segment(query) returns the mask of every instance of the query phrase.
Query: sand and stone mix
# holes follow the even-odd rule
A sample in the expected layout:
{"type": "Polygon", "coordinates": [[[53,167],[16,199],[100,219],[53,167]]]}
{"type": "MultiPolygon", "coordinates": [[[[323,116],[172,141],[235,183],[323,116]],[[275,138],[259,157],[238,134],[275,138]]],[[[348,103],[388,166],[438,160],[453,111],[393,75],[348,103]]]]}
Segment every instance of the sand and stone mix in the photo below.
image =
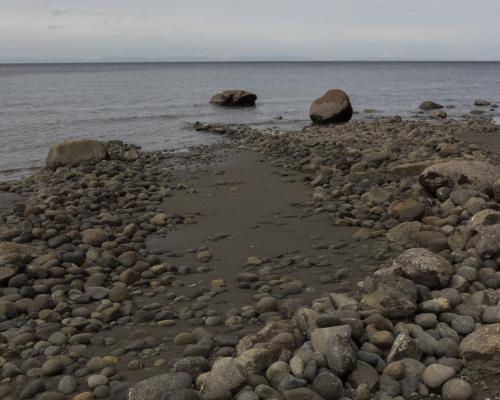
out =
{"type": "Polygon", "coordinates": [[[0,183],[0,395],[1,399],[258,400],[414,399],[441,397],[448,400],[499,397],[500,345],[500,176],[495,157],[483,143],[493,143],[500,129],[486,119],[472,118],[468,121],[406,121],[396,117],[332,126],[310,126],[298,132],[270,133],[244,126],[194,125],[201,134],[220,134],[221,141],[184,152],[147,152],[120,142],[89,142],[65,143],[52,149],[46,167],[21,181],[0,183]]]}

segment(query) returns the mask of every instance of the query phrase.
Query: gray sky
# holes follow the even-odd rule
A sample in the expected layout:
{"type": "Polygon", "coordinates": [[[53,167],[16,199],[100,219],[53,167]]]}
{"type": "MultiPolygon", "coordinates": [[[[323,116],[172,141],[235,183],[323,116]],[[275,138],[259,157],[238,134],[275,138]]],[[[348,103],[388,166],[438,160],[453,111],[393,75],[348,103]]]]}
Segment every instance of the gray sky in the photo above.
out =
{"type": "Polygon", "coordinates": [[[4,0],[0,0],[0,58],[44,58],[67,57],[89,58],[108,57],[158,58],[167,57],[285,57],[290,56],[321,60],[458,60],[500,60],[500,0],[242,0],[4,0]]]}

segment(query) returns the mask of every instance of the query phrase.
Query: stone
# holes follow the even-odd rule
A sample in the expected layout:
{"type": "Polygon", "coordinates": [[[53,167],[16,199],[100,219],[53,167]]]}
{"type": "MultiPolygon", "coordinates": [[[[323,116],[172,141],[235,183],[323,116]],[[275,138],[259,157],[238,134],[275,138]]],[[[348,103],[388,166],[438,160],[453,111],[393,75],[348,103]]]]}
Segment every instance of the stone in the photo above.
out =
{"type": "Polygon", "coordinates": [[[96,375],[91,375],[87,377],[87,383],[90,388],[95,388],[101,385],[105,385],[108,383],[108,379],[105,375],[95,374],[96,375]]]}
{"type": "Polygon", "coordinates": [[[8,267],[0,267],[0,285],[3,285],[8,282],[10,278],[14,276],[16,273],[17,272],[13,269],[8,267]]]}
{"type": "Polygon", "coordinates": [[[387,362],[390,363],[408,358],[413,359],[420,360],[422,355],[422,351],[417,344],[416,341],[406,334],[401,332],[396,338],[388,354],[387,358],[387,362]]]}
{"type": "Polygon", "coordinates": [[[477,99],[474,101],[474,105],[477,106],[488,106],[492,104],[489,101],[481,99],[477,99]]]}
{"type": "Polygon", "coordinates": [[[469,400],[473,398],[473,391],[471,385],[467,382],[462,379],[457,378],[453,378],[448,381],[443,385],[442,390],[442,395],[444,400],[469,400]]]}
{"type": "Polygon", "coordinates": [[[350,337],[342,336],[334,336],[329,339],[327,343],[326,350],[324,351],[328,365],[331,371],[338,376],[343,377],[348,375],[356,366],[356,360],[357,356],[356,351],[351,342],[350,337]]]}
{"type": "Polygon", "coordinates": [[[53,358],[54,359],[49,359],[43,364],[41,368],[42,372],[45,376],[53,376],[61,374],[64,370],[65,367],[63,362],[59,359],[53,358]]]}
{"type": "Polygon", "coordinates": [[[287,390],[283,392],[283,397],[284,395],[285,400],[302,400],[306,399],[311,400],[323,400],[323,398],[309,388],[294,388],[296,389],[287,390]]]}
{"type": "Polygon", "coordinates": [[[190,388],[192,384],[192,379],[190,375],[180,372],[182,373],[169,373],[152,377],[137,383],[130,387],[128,396],[128,400],[163,400],[163,396],[165,392],[171,392],[190,388]]]}
{"type": "Polygon", "coordinates": [[[224,91],[215,95],[211,98],[210,103],[215,104],[220,106],[231,107],[239,107],[254,106],[257,99],[256,95],[250,92],[243,90],[224,90],[224,91]]]}
{"type": "Polygon", "coordinates": [[[421,103],[419,107],[421,110],[428,111],[440,109],[444,108],[442,105],[432,101],[425,101],[421,103]]]}
{"type": "Polygon", "coordinates": [[[423,187],[430,193],[435,194],[438,189],[442,187],[446,187],[453,189],[461,187],[476,190],[488,194],[492,194],[492,187],[499,174],[497,167],[485,161],[452,160],[427,167],[419,176],[419,184],[423,187]]]}
{"type": "Polygon", "coordinates": [[[72,376],[68,375],[62,377],[58,384],[58,390],[62,393],[67,395],[73,393],[76,389],[78,385],[78,383],[76,379],[72,376]]]}
{"type": "Polygon", "coordinates": [[[431,389],[437,389],[442,386],[445,382],[454,377],[456,373],[454,369],[448,366],[440,364],[435,363],[428,366],[424,369],[422,376],[422,380],[427,387],[431,389]]]}
{"type": "Polygon", "coordinates": [[[93,229],[89,229],[85,230],[81,233],[83,242],[88,244],[92,246],[99,246],[104,242],[106,241],[108,237],[106,233],[103,229],[99,228],[95,228],[93,229]]]}
{"type": "Polygon", "coordinates": [[[344,91],[337,89],[327,91],[322,97],[315,100],[312,104],[309,111],[311,120],[315,123],[327,124],[328,123],[341,123],[348,122],[352,117],[353,111],[349,97],[344,91]]]}
{"type": "Polygon", "coordinates": [[[411,280],[394,275],[380,276],[366,277],[359,287],[362,298],[360,303],[363,309],[368,310],[374,310],[389,318],[397,318],[409,316],[415,312],[417,308],[417,287],[411,280]]]}
{"type": "Polygon", "coordinates": [[[370,365],[362,361],[358,360],[355,368],[349,376],[348,381],[353,387],[357,387],[361,384],[366,384],[371,392],[373,392],[378,388],[379,382],[379,376],[377,370],[370,365]]]}
{"type": "Polygon", "coordinates": [[[466,368],[476,370],[484,374],[500,374],[500,323],[489,325],[483,325],[464,338],[460,345],[460,353],[464,360],[466,368]]]}
{"type": "Polygon", "coordinates": [[[95,163],[104,160],[108,157],[108,153],[104,144],[96,140],[88,139],[81,139],[79,140],[70,140],[59,143],[52,146],[48,154],[46,162],[47,167],[51,169],[55,169],[62,166],[71,166],[83,163],[95,163]]]}
{"type": "Polygon", "coordinates": [[[352,332],[352,328],[348,325],[341,325],[339,326],[330,327],[324,328],[318,328],[313,331],[311,337],[311,342],[314,350],[318,353],[325,353],[329,345],[329,340],[339,337],[350,339],[352,332]]]}
{"type": "Polygon", "coordinates": [[[46,390],[45,384],[42,379],[35,379],[35,380],[26,385],[22,390],[19,396],[19,399],[31,399],[35,398],[36,395],[46,390]]]}
{"type": "Polygon", "coordinates": [[[343,397],[344,393],[343,384],[341,380],[334,374],[328,370],[324,370],[317,375],[312,384],[312,389],[317,393],[325,400],[337,400],[343,397]]]}
{"type": "Polygon", "coordinates": [[[475,248],[480,258],[485,259],[493,259],[500,256],[500,224],[496,224],[484,227],[479,230],[475,244],[475,248]]]}
{"type": "Polygon", "coordinates": [[[209,392],[222,390],[234,392],[241,388],[247,382],[247,376],[245,371],[240,364],[237,363],[234,358],[229,357],[225,357],[216,360],[212,366],[211,370],[208,374],[203,386],[203,392],[209,392]]]}
{"type": "Polygon", "coordinates": [[[425,206],[417,200],[413,199],[407,199],[405,200],[398,200],[391,203],[389,207],[389,213],[395,217],[399,219],[400,222],[404,222],[418,220],[423,215],[425,210],[425,206]]]}
{"type": "Polygon", "coordinates": [[[393,267],[396,271],[401,271],[403,276],[419,284],[427,286],[432,289],[447,287],[452,277],[455,272],[453,267],[449,261],[440,256],[436,255],[427,249],[421,248],[414,248],[405,251],[394,260],[393,267]]]}

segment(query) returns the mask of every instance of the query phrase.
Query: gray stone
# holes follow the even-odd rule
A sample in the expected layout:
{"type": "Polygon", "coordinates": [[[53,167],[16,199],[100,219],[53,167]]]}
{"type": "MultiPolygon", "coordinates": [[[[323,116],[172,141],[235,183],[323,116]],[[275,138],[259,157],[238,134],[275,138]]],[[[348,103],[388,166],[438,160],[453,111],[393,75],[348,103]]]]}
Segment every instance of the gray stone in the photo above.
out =
{"type": "Polygon", "coordinates": [[[324,124],[329,123],[338,123],[347,122],[352,118],[353,112],[349,97],[344,91],[337,89],[327,91],[322,97],[315,100],[312,104],[309,111],[311,120],[315,123],[320,123],[324,124]]]}
{"type": "Polygon", "coordinates": [[[185,373],[166,373],[168,374],[159,375],[134,384],[129,390],[128,400],[162,400],[164,393],[174,391],[191,388],[192,380],[191,376],[185,373]]]}
{"type": "Polygon", "coordinates": [[[445,382],[454,377],[456,373],[454,369],[448,366],[439,364],[431,364],[424,369],[422,376],[422,380],[427,387],[431,389],[436,389],[442,386],[445,382]]]}

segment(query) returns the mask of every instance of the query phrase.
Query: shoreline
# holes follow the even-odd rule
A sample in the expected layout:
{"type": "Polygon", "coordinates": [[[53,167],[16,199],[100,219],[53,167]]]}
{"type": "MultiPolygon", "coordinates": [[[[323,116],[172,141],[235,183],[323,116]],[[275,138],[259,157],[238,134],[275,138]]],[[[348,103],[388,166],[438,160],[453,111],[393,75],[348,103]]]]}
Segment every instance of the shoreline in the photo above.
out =
{"type": "MultiPolygon", "coordinates": [[[[2,240],[21,244],[17,251],[0,253],[4,265],[18,273],[2,279],[0,302],[4,307],[0,330],[6,341],[2,345],[12,374],[0,387],[0,395],[12,399],[28,388],[69,399],[78,393],[98,392],[105,398],[126,399],[129,384],[168,372],[171,367],[200,379],[218,357],[235,360],[242,356],[241,339],[272,321],[296,317],[300,306],[307,307],[305,340],[314,329],[323,329],[307,319],[335,313],[334,325],[368,330],[353,338],[365,352],[370,348],[384,361],[397,336],[396,320],[405,321],[423,313],[416,311],[402,318],[386,317],[373,329],[365,321],[375,314],[360,306],[357,283],[381,268],[390,268],[392,261],[408,248],[425,247],[457,265],[453,285],[458,294],[487,290],[481,276],[460,275],[457,271],[473,258],[471,239],[456,236],[474,214],[498,204],[493,196],[486,199],[476,191],[460,193],[466,201],[438,200],[418,186],[418,175],[428,166],[455,159],[490,160],[483,152],[495,144],[495,152],[500,151],[499,126],[479,121],[440,124],[383,117],[373,122],[355,121],[345,125],[308,127],[299,132],[270,136],[246,126],[198,125],[199,130],[227,136],[228,140],[182,153],[142,152],[133,162],[117,159],[53,171],[41,170],[20,182],[0,184],[26,196],[24,212],[0,217],[2,240]],[[61,396],[60,375],[75,375],[74,390],[61,396]],[[344,307],[327,308],[320,300],[330,293],[344,307]],[[388,343],[369,338],[377,332],[393,339],[388,343]],[[44,378],[43,390],[32,385],[38,375],[44,378]],[[30,358],[26,372],[20,365],[30,358]],[[43,351],[33,351],[37,342],[43,351]],[[479,139],[479,148],[470,144],[479,139]],[[28,322],[38,320],[38,328],[28,322]],[[380,354],[369,346],[379,346],[380,354]]],[[[433,347],[426,349],[427,366],[433,364],[463,366],[441,358],[460,360],[456,350],[440,356],[433,347]]],[[[205,378],[203,393],[207,395],[208,387],[229,388],[212,370],[205,378]]],[[[354,377],[345,386],[346,395],[359,389],[354,377]]],[[[456,299],[442,287],[436,298],[456,299]]],[[[426,314],[452,313],[455,309],[433,311],[431,305],[426,314]]],[[[478,392],[482,390],[472,372],[470,380],[478,392]]],[[[498,389],[494,381],[488,382],[487,394],[498,389]]],[[[234,394],[249,381],[229,387],[234,394]]],[[[494,269],[490,261],[484,268],[480,262],[475,269],[494,269]]],[[[357,353],[369,366],[369,356],[357,353]]],[[[424,387],[416,386],[417,393],[424,395],[424,387]]],[[[380,389],[378,383],[369,389],[374,393],[380,389]]],[[[420,329],[437,331],[423,323],[420,329]]],[[[456,332],[460,341],[467,335],[456,332]]],[[[298,349],[287,348],[291,356],[298,349]]],[[[269,378],[270,386],[280,386],[269,378]]]]}

